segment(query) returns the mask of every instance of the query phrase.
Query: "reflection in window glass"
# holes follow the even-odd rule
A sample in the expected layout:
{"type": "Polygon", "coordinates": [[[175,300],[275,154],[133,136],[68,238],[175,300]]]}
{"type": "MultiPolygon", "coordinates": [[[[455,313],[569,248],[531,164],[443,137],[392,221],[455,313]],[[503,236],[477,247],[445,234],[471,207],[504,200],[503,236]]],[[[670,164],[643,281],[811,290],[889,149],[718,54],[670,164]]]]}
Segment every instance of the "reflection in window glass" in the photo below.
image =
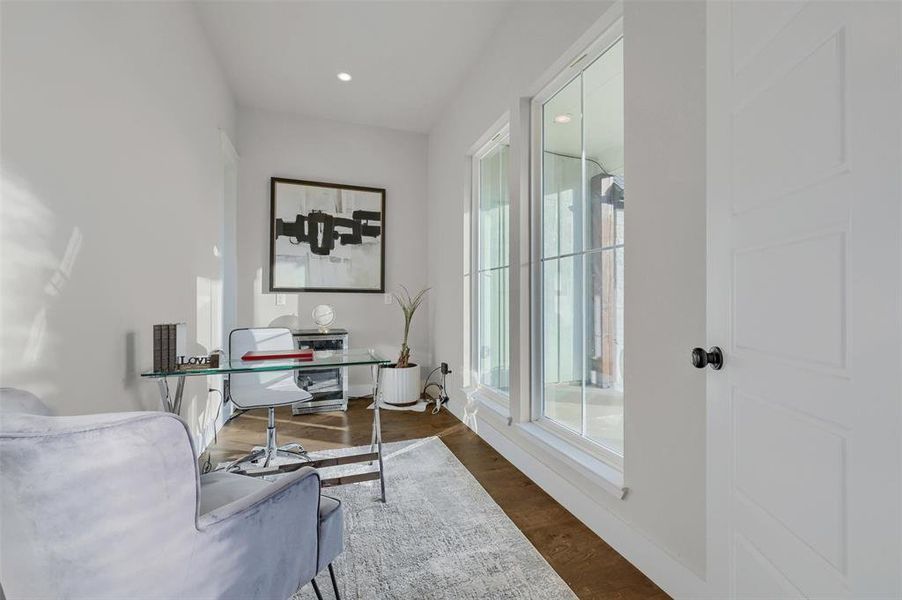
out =
{"type": "Polygon", "coordinates": [[[583,358],[581,302],[576,294],[582,268],[582,256],[573,255],[544,261],[542,265],[545,294],[543,315],[545,348],[544,361],[544,386],[545,416],[577,432],[581,432],[583,413],[582,393],[580,384],[583,358]]]}
{"type": "Polygon", "coordinates": [[[622,41],[617,42],[543,105],[541,236],[543,416],[622,455],[623,447],[623,261],[624,234],[623,87],[622,41]]]}
{"type": "Polygon", "coordinates": [[[509,236],[508,158],[509,150],[506,140],[502,140],[477,158],[478,186],[478,266],[477,270],[478,310],[478,325],[475,362],[478,370],[479,384],[508,393],[509,386],[509,236]]]}

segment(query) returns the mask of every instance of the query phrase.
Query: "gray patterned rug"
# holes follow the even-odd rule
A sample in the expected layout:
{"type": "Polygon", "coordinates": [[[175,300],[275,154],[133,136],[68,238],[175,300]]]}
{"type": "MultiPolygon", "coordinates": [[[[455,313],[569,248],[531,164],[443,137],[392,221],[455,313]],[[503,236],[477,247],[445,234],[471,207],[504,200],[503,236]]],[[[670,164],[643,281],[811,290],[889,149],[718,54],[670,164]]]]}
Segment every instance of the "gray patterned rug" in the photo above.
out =
{"type": "MultiPolygon", "coordinates": [[[[428,599],[432,600],[503,599],[573,600],[576,596],[441,440],[433,437],[384,445],[387,492],[387,504],[378,501],[378,480],[326,489],[326,493],[342,500],[345,513],[345,551],[334,564],[342,598],[348,600],[428,599]]],[[[328,574],[324,571],[317,580],[325,599],[334,598],[328,574]]],[[[369,469],[364,465],[323,470],[323,477],[369,469]]],[[[299,600],[315,600],[315,593],[308,585],[294,596],[299,600]]],[[[361,452],[359,448],[314,453],[318,456],[361,452]]]]}

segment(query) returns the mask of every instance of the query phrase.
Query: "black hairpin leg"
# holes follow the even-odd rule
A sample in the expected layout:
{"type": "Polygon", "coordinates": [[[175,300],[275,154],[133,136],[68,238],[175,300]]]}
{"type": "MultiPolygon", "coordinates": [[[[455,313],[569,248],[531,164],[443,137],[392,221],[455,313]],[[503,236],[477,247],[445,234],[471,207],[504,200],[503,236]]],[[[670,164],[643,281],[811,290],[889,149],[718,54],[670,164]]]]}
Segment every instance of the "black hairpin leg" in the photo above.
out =
{"type": "Polygon", "coordinates": [[[330,563],[328,566],[329,573],[331,578],[336,600],[341,600],[337,583],[332,564],[330,563]]]}
{"type": "Polygon", "coordinates": [[[318,600],[324,600],[314,577],[311,581],[312,586],[318,600]]]}

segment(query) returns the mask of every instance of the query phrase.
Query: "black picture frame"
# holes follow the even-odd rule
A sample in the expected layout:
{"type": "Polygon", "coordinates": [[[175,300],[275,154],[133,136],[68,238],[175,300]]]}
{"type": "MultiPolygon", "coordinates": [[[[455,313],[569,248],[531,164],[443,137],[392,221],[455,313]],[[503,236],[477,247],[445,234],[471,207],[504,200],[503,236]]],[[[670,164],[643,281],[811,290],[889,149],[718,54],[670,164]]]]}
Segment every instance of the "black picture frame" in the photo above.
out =
{"type": "MultiPolygon", "coordinates": [[[[270,233],[269,256],[269,291],[279,293],[317,292],[324,293],[385,293],[386,206],[386,189],[380,188],[278,177],[271,177],[270,186],[270,233]],[[321,287],[297,287],[277,285],[275,272],[276,258],[276,245],[277,237],[288,235],[285,231],[291,227],[299,227],[295,231],[302,234],[303,225],[297,225],[297,221],[293,223],[286,223],[276,217],[277,199],[277,188],[278,184],[283,184],[378,193],[381,198],[381,204],[378,235],[380,239],[379,268],[379,288],[321,287]]],[[[299,245],[307,244],[311,253],[322,254],[326,249],[322,246],[335,243],[317,238],[312,245],[306,240],[296,237],[299,245]]],[[[360,230],[372,226],[373,218],[365,220],[366,224],[357,223],[356,231],[348,237],[360,237],[360,230]]],[[[328,214],[323,217],[330,223],[337,219],[328,214]]],[[[331,225],[324,225],[322,231],[331,230],[331,225]]],[[[338,238],[345,237],[335,233],[338,238]]]]}

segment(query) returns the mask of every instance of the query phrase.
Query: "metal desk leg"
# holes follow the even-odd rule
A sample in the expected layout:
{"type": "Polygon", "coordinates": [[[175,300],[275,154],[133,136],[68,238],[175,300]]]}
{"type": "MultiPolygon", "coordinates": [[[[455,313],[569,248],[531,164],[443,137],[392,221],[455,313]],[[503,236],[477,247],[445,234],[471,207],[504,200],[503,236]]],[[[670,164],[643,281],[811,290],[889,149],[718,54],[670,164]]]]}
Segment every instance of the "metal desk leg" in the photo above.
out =
{"type": "Polygon", "coordinates": [[[165,377],[158,377],[157,380],[159,390],[161,398],[161,403],[163,411],[168,412],[172,412],[170,406],[171,406],[167,378],[165,377]]]}
{"type": "Polygon", "coordinates": [[[161,397],[162,406],[164,411],[179,415],[181,407],[185,383],[185,376],[180,374],[177,378],[176,390],[174,398],[171,397],[167,377],[161,377],[157,379],[159,389],[161,397]]]}
{"type": "Polygon", "coordinates": [[[381,381],[381,367],[378,365],[374,365],[374,434],[375,441],[378,448],[379,475],[382,503],[386,502],[384,470],[382,447],[381,421],[380,414],[379,388],[381,381]]]}
{"type": "MultiPolygon", "coordinates": [[[[376,428],[375,417],[374,419],[372,429],[372,436],[370,449],[370,453],[373,453],[375,451],[376,441],[376,428]]],[[[372,461],[370,461],[369,465],[372,466],[372,461]]],[[[375,404],[374,406],[374,412],[375,410],[375,404]]]]}
{"type": "Polygon", "coordinates": [[[180,375],[177,379],[177,384],[176,391],[173,408],[173,412],[177,415],[180,415],[184,389],[186,377],[184,375],[180,375]]]}
{"type": "MultiPolygon", "coordinates": [[[[378,372],[377,374],[378,365],[373,365],[371,368],[371,373],[373,380],[372,395],[374,404],[373,408],[375,413],[376,405],[378,402],[378,387],[377,383],[378,379],[378,372]]],[[[372,426],[372,431],[370,453],[375,452],[376,442],[376,425],[375,414],[372,426]]],[[[372,466],[372,460],[368,465],[372,466]]]]}
{"type": "MultiPolygon", "coordinates": [[[[374,452],[376,443],[376,422],[374,417],[372,428],[372,434],[370,450],[371,453],[374,452]]],[[[376,407],[378,400],[374,400],[374,412],[376,407]]]]}

